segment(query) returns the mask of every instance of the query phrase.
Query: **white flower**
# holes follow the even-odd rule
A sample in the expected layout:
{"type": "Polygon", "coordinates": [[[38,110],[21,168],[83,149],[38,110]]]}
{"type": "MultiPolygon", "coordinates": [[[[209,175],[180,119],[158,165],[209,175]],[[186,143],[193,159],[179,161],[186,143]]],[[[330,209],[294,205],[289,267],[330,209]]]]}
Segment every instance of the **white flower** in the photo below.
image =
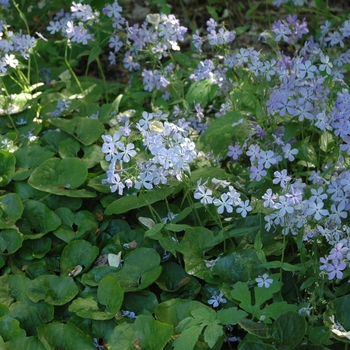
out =
{"type": "Polygon", "coordinates": [[[270,277],[266,273],[262,275],[255,279],[258,284],[259,289],[260,288],[265,287],[265,288],[269,288],[272,283],[273,283],[273,279],[271,278],[267,278],[270,277]]]}

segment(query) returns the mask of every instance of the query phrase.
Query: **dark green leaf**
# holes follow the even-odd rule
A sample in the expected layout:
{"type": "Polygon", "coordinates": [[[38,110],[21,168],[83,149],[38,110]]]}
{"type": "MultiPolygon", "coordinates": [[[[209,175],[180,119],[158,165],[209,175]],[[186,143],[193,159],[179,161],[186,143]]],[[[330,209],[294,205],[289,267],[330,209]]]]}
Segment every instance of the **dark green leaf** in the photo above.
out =
{"type": "Polygon", "coordinates": [[[14,155],[13,154],[3,150],[0,150],[0,187],[3,187],[10,183],[15,173],[15,167],[16,159],[14,155]]]}
{"type": "Polygon", "coordinates": [[[9,228],[14,225],[17,220],[21,217],[24,209],[22,202],[20,198],[17,194],[13,193],[8,193],[0,198],[0,229],[9,228]]]}

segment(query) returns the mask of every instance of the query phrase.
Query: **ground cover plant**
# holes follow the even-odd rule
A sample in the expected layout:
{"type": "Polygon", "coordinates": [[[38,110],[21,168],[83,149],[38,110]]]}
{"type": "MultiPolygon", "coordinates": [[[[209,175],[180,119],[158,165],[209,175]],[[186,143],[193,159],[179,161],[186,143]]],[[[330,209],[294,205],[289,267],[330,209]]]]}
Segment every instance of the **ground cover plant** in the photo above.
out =
{"type": "MultiPolygon", "coordinates": [[[[275,0],[251,4],[243,17],[259,21],[258,8],[266,5],[266,11],[283,9],[281,18],[269,18],[271,24],[257,32],[253,47],[238,44],[251,26],[231,26],[230,12],[221,11],[216,3],[208,0],[205,27],[184,26],[165,2],[151,2],[156,10],[139,23],[133,23],[124,16],[122,1],[42,2],[0,0],[0,273],[0,349],[244,349],[347,349],[350,339],[350,228],[349,224],[350,192],[350,139],[349,50],[350,22],[348,14],[329,10],[327,1],[275,0]]],[[[186,18],[186,4],[181,2],[186,18]]]]}

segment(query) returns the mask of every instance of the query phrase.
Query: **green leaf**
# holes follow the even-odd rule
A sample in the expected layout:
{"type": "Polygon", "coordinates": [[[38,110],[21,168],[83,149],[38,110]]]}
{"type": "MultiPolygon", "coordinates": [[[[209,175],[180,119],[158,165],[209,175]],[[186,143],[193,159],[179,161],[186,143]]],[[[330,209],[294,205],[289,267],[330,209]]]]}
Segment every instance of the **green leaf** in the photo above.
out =
{"type": "Polygon", "coordinates": [[[159,321],[173,325],[174,327],[179,324],[179,322],[188,317],[192,317],[192,311],[199,308],[205,308],[211,310],[208,306],[200,302],[194,300],[176,299],[172,299],[167,301],[166,301],[159,304],[156,309],[155,312],[156,317],[159,321]]]}
{"type": "Polygon", "coordinates": [[[139,291],[146,288],[156,281],[161,273],[162,269],[159,265],[160,261],[160,257],[156,250],[151,248],[141,247],[132,251],[126,255],[122,269],[112,275],[119,281],[119,282],[124,292],[139,291]]]}
{"type": "Polygon", "coordinates": [[[114,201],[106,208],[105,213],[106,215],[117,214],[121,214],[129,211],[133,209],[140,208],[144,206],[149,205],[164,199],[172,193],[176,189],[173,187],[163,187],[152,190],[148,191],[143,194],[139,194],[139,196],[129,196],[123,197],[114,201]]]}
{"type": "Polygon", "coordinates": [[[223,337],[224,333],[223,325],[222,327],[214,322],[206,326],[206,327],[204,331],[204,338],[205,342],[209,345],[210,348],[213,348],[215,344],[216,344],[220,337],[223,337]]]}
{"type": "Polygon", "coordinates": [[[86,146],[93,144],[94,142],[98,140],[104,131],[104,126],[99,120],[95,119],[80,117],[74,117],[71,119],[62,119],[58,118],[54,119],[49,119],[49,122],[56,127],[69,134],[75,138],[81,143],[86,146]]]}
{"type": "Polygon", "coordinates": [[[330,152],[334,147],[335,145],[334,137],[330,132],[326,131],[323,131],[321,135],[319,141],[319,143],[320,149],[326,153],[330,152]]]}
{"type": "Polygon", "coordinates": [[[37,335],[37,327],[43,323],[40,317],[39,313],[35,307],[21,303],[15,306],[15,307],[11,309],[9,315],[20,322],[20,327],[25,330],[27,335],[37,335]]]}
{"type": "Polygon", "coordinates": [[[60,218],[44,204],[38,201],[28,200],[24,205],[24,210],[22,218],[18,223],[19,228],[21,233],[25,234],[24,238],[34,239],[39,238],[44,235],[56,229],[61,223],[60,218]]]}
{"type": "Polygon", "coordinates": [[[162,350],[171,338],[173,331],[173,326],[154,320],[153,316],[139,315],[133,324],[125,323],[119,324],[111,333],[107,340],[109,350],[117,350],[121,349],[126,350],[135,350],[134,344],[137,344],[141,349],[162,350]]]}
{"type": "Polygon", "coordinates": [[[0,150],[0,187],[3,187],[9,184],[13,177],[15,173],[15,167],[16,159],[14,155],[13,154],[6,151],[0,150]]]}
{"type": "Polygon", "coordinates": [[[238,321],[238,324],[245,330],[249,333],[255,335],[260,338],[263,339],[270,339],[272,338],[269,332],[269,327],[263,323],[260,323],[254,322],[248,319],[242,319],[238,321]]]}
{"type": "Polygon", "coordinates": [[[61,218],[62,224],[58,229],[53,232],[55,236],[67,243],[73,240],[81,238],[83,236],[96,231],[98,227],[98,223],[95,217],[91,212],[84,210],[73,213],[70,209],[63,207],[56,209],[55,213],[61,218]]]}
{"type": "Polygon", "coordinates": [[[209,79],[203,79],[205,80],[196,81],[192,82],[186,94],[185,98],[187,103],[191,105],[195,104],[193,103],[198,103],[203,107],[215,97],[218,89],[218,86],[213,84],[213,82],[209,79]]]}
{"type": "Polygon", "coordinates": [[[27,260],[40,259],[42,258],[50,251],[52,243],[51,239],[45,236],[44,236],[34,240],[26,240],[23,245],[19,252],[20,256],[24,259],[27,260]]]}
{"type": "Polygon", "coordinates": [[[293,146],[299,150],[299,152],[296,156],[296,158],[300,159],[302,164],[308,166],[313,167],[317,167],[318,165],[318,159],[317,154],[313,146],[309,141],[310,140],[306,139],[305,140],[294,142],[293,146]]]}
{"type": "Polygon", "coordinates": [[[24,337],[14,339],[1,345],[1,349],[4,350],[22,349],[29,350],[43,350],[47,349],[44,346],[36,336],[30,336],[32,337],[28,337],[22,338],[24,337]]]}
{"type": "Polygon", "coordinates": [[[88,65],[89,65],[99,56],[102,51],[102,50],[100,46],[93,46],[89,54],[88,61],[88,65]]]}
{"type": "MultiPolygon", "coordinates": [[[[147,290],[143,290],[139,292],[127,293],[124,295],[123,308],[134,312],[138,314],[145,310],[147,310],[153,314],[156,308],[159,304],[157,297],[155,294],[147,290]]],[[[157,320],[161,321],[160,319],[157,320]]]]}
{"type": "Polygon", "coordinates": [[[20,338],[25,338],[26,334],[25,330],[21,329],[19,321],[9,316],[5,316],[0,318],[0,324],[1,336],[5,342],[13,340],[20,338]]]}
{"type": "Polygon", "coordinates": [[[223,326],[224,325],[233,325],[237,324],[239,320],[244,318],[248,315],[245,311],[241,310],[239,310],[235,307],[230,307],[230,308],[218,310],[217,314],[217,318],[223,326]]]}
{"type": "Polygon", "coordinates": [[[272,335],[276,340],[277,349],[286,350],[294,349],[303,338],[305,334],[307,326],[305,318],[301,315],[293,311],[289,311],[282,314],[277,318],[272,327],[271,332],[272,335]]]}
{"type": "Polygon", "coordinates": [[[95,194],[83,189],[79,190],[78,188],[85,182],[88,172],[85,164],[81,160],[74,158],[67,158],[63,159],[53,158],[46,161],[36,168],[28,180],[28,183],[33,187],[41,191],[52,193],[58,195],[72,197],[84,197],[88,198],[95,197],[95,194]]]}
{"type": "Polygon", "coordinates": [[[99,284],[97,291],[97,299],[99,303],[92,297],[84,298],[79,298],[73,301],[69,307],[69,311],[74,312],[81,318],[87,318],[97,320],[106,320],[114,318],[117,313],[120,309],[123,302],[123,298],[124,294],[118,282],[115,278],[107,276],[102,279],[99,284]]]}
{"type": "Polygon", "coordinates": [[[106,306],[105,312],[115,315],[119,311],[121,306],[123,302],[123,292],[118,282],[115,278],[107,276],[100,281],[97,292],[97,296],[98,300],[101,304],[106,306]]]}
{"type": "Polygon", "coordinates": [[[175,340],[172,344],[174,349],[175,350],[180,350],[187,349],[189,350],[194,349],[199,337],[202,332],[204,325],[200,325],[198,326],[191,327],[189,328],[184,330],[175,340]]]}
{"type": "MultiPolygon", "coordinates": [[[[29,176],[34,169],[35,169],[45,161],[51,158],[55,153],[51,151],[46,148],[47,147],[42,147],[38,145],[29,145],[25,147],[17,149],[14,153],[16,160],[16,169],[17,167],[16,176],[17,179],[18,168],[22,170],[22,171],[26,170],[28,175],[29,176]]],[[[28,176],[21,178],[22,181],[28,176]]]]}
{"type": "Polygon", "coordinates": [[[29,287],[27,293],[29,299],[35,302],[42,300],[51,305],[63,305],[67,303],[73,299],[78,293],[78,289],[73,279],[69,277],[61,277],[53,275],[42,275],[33,280],[29,287]]]}
{"type": "Polygon", "coordinates": [[[228,113],[216,119],[211,123],[207,129],[199,138],[197,142],[197,149],[207,152],[213,151],[215,155],[220,155],[226,157],[228,151],[228,147],[231,143],[231,140],[234,134],[240,139],[244,138],[249,135],[246,130],[240,125],[232,128],[232,124],[237,122],[243,118],[242,114],[235,112],[228,112],[228,113]]]}
{"type": "Polygon", "coordinates": [[[1,231],[0,240],[0,254],[7,256],[12,254],[16,251],[22,246],[23,240],[22,236],[17,229],[6,229],[1,231]]]}
{"type": "Polygon", "coordinates": [[[23,93],[17,94],[11,94],[11,98],[5,95],[0,95],[0,115],[11,115],[19,113],[26,109],[28,103],[33,97],[31,94],[22,92],[23,93]]]}
{"type": "Polygon", "coordinates": [[[85,269],[87,269],[92,265],[94,261],[97,257],[99,253],[99,250],[97,246],[92,246],[92,244],[85,240],[74,240],[69,243],[63,250],[61,256],[60,262],[61,270],[61,276],[67,276],[67,271],[72,270],[77,266],[80,265],[85,269]]]}
{"type": "Polygon", "coordinates": [[[213,274],[215,274],[234,282],[239,281],[247,281],[259,273],[260,266],[260,261],[257,255],[255,250],[249,249],[243,250],[234,250],[226,252],[217,259],[215,264],[212,269],[213,274]]]}
{"type": "Polygon", "coordinates": [[[21,217],[24,209],[22,202],[19,196],[15,193],[8,193],[1,197],[0,198],[0,229],[9,228],[14,225],[17,220],[21,217]]]}
{"type": "Polygon", "coordinates": [[[45,324],[38,327],[38,337],[41,342],[47,350],[55,349],[76,350],[96,350],[93,340],[81,330],[75,326],[71,321],[66,324],[55,322],[49,324],[45,324]]]}
{"type": "Polygon", "coordinates": [[[96,145],[85,146],[80,144],[79,142],[71,138],[68,138],[60,142],[59,147],[59,153],[62,158],[72,158],[77,157],[83,161],[88,169],[93,167],[98,164],[102,161],[104,157],[100,146],[96,145]]]}
{"type": "Polygon", "coordinates": [[[193,275],[202,279],[209,283],[217,283],[217,278],[213,276],[210,270],[206,267],[204,259],[204,253],[209,250],[217,244],[212,242],[214,242],[214,235],[212,231],[207,229],[204,227],[195,227],[187,230],[180,244],[177,249],[183,254],[184,258],[185,265],[185,269],[188,274],[193,275]]]}
{"type": "Polygon", "coordinates": [[[274,346],[260,342],[246,341],[244,342],[243,342],[242,346],[239,347],[240,350],[276,350],[276,348],[274,346]]]}

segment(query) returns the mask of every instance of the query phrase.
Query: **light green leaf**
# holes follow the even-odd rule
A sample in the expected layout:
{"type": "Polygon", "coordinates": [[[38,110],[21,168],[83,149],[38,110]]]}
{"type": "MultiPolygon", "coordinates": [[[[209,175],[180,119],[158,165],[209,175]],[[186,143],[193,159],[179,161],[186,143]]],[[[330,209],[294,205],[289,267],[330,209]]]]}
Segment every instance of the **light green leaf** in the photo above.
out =
{"type": "Polygon", "coordinates": [[[32,302],[37,302],[43,300],[49,304],[54,305],[63,305],[67,303],[73,299],[78,293],[78,289],[73,279],[69,277],[61,277],[54,275],[41,275],[31,282],[27,291],[27,295],[32,302]]]}
{"type": "Polygon", "coordinates": [[[223,325],[222,327],[214,322],[208,325],[207,325],[204,331],[204,339],[210,348],[213,348],[214,346],[218,341],[220,337],[223,337],[224,333],[223,325]]]}
{"type": "MultiPolygon", "coordinates": [[[[152,316],[139,315],[133,324],[125,323],[126,322],[120,324],[115,328],[107,339],[108,345],[110,350],[117,350],[121,349],[126,350],[135,350],[134,344],[137,344],[141,349],[162,350],[171,338],[173,332],[173,328],[171,325],[165,324],[155,320],[152,316]]],[[[181,348],[183,350],[189,348],[181,348]]]]}
{"type": "Polygon", "coordinates": [[[129,211],[133,209],[140,208],[154,203],[164,199],[172,193],[175,189],[175,187],[164,187],[148,191],[138,196],[129,196],[123,197],[114,201],[106,208],[105,213],[106,215],[117,214],[121,214],[129,211]]]}
{"type": "Polygon", "coordinates": [[[81,143],[86,146],[93,144],[94,142],[98,140],[104,131],[104,126],[99,120],[95,119],[80,117],[74,117],[71,119],[62,119],[58,118],[54,119],[49,119],[49,122],[56,127],[69,134],[75,138],[81,143]]]}
{"type": "Polygon", "coordinates": [[[16,251],[22,246],[23,240],[22,236],[18,230],[16,229],[6,229],[1,231],[0,238],[0,254],[7,256],[12,254],[16,251]]]}
{"type": "Polygon", "coordinates": [[[24,210],[22,218],[18,223],[19,231],[25,235],[24,239],[32,239],[39,238],[44,235],[56,229],[61,223],[60,218],[44,204],[42,202],[31,200],[27,200],[24,205],[24,210]]]}
{"type": "Polygon", "coordinates": [[[22,202],[18,194],[12,193],[8,193],[1,197],[0,198],[0,229],[8,228],[14,225],[17,220],[21,217],[24,209],[22,202]]]}
{"type": "Polygon", "coordinates": [[[233,325],[237,324],[239,320],[244,318],[248,315],[245,311],[241,310],[239,310],[235,307],[230,307],[230,308],[218,310],[217,315],[218,320],[220,320],[221,325],[233,325]]]}
{"type": "Polygon", "coordinates": [[[73,270],[78,265],[84,266],[84,269],[88,269],[92,265],[94,261],[97,257],[99,253],[99,250],[97,246],[93,246],[89,241],[83,240],[73,240],[64,248],[62,252],[60,261],[61,271],[61,276],[67,276],[69,270],[73,270]]]}
{"type": "Polygon", "coordinates": [[[85,164],[81,160],[74,158],[67,158],[63,159],[53,158],[46,161],[36,168],[28,180],[28,183],[33,187],[39,190],[63,196],[74,197],[84,197],[88,198],[95,197],[95,194],[83,189],[79,190],[78,188],[85,182],[88,172],[85,164]]]}
{"type": "Polygon", "coordinates": [[[13,177],[15,173],[15,167],[16,159],[14,155],[13,154],[3,150],[0,150],[0,187],[3,187],[9,184],[13,177]]]}

